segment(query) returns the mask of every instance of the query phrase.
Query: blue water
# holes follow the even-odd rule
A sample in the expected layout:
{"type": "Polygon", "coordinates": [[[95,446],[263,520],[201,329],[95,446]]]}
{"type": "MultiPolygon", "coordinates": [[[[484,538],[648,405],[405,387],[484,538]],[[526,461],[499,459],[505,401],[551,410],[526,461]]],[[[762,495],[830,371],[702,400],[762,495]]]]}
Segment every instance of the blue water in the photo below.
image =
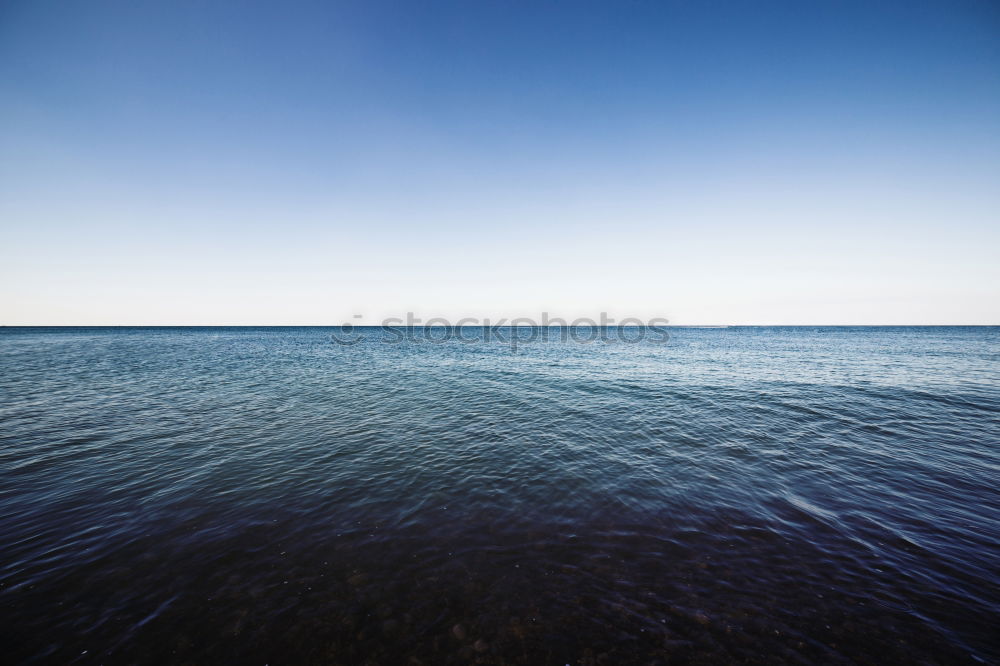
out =
{"type": "Polygon", "coordinates": [[[332,344],[328,328],[128,329],[6,329],[0,331],[0,620],[5,635],[3,661],[57,663],[619,664],[624,663],[980,663],[1000,658],[1000,328],[774,328],[672,329],[668,344],[532,341],[512,353],[509,343],[414,340],[389,345],[376,329],[354,346],[332,344]]]}

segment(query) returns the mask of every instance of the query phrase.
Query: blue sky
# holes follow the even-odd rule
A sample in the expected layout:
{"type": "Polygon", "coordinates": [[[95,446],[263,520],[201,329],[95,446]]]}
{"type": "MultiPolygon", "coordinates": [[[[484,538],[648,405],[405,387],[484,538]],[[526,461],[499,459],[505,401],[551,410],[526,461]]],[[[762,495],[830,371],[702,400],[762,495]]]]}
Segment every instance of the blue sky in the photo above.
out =
{"type": "Polygon", "coordinates": [[[666,317],[678,324],[1000,323],[1000,11],[994,3],[465,2],[448,3],[42,2],[0,3],[0,324],[335,324],[361,313],[370,323],[411,310],[425,317],[595,316],[666,317]]]}

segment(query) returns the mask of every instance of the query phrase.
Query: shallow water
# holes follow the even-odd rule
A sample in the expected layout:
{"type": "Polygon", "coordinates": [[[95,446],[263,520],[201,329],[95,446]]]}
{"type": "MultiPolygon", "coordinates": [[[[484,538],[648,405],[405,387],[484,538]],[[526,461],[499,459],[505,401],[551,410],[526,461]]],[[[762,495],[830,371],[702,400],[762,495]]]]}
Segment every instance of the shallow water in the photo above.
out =
{"type": "Polygon", "coordinates": [[[0,329],[0,623],[6,635],[4,661],[59,663],[366,663],[607,664],[634,663],[980,663],[1000,660],[1000,355],[1000,328],[772,328],[672,329],[669,344],[530,342],[513,353],[506,342],[387,342],[376,329],[354,346],[332,345],[328,328],[132,329],[0,329]]]}

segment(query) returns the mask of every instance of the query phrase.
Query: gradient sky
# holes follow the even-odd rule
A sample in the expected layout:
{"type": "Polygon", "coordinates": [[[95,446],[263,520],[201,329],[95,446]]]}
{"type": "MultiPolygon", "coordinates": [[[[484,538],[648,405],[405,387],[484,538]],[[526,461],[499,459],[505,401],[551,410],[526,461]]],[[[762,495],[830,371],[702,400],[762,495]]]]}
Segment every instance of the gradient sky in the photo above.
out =
{"type": "Polygon", "coordinates": [[[1000,9],[995,2],[553,2],[136,2],[4,0],[0,13],[0,324],[337,324],[361,313],[369,323],[412,310],[425,317],[595,316],[667,317],[676,324],[1000,324],[1000,9]]]}

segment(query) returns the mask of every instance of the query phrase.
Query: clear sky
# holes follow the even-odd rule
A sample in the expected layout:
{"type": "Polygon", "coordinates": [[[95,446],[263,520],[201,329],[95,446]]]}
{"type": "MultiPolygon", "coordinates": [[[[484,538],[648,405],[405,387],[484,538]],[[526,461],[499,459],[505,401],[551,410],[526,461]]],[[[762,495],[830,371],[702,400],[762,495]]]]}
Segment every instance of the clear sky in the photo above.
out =
{"type": "Polygon", "coordinates": [[[1000,7],[994,2],[612,2],[247,2],[3,0],[0,4],[0,324],[336,324],[361,313],[369,323],[410,310],[427,317],[595,316],[667,317],[676,324],[1000,323],[1000,7]]]}

